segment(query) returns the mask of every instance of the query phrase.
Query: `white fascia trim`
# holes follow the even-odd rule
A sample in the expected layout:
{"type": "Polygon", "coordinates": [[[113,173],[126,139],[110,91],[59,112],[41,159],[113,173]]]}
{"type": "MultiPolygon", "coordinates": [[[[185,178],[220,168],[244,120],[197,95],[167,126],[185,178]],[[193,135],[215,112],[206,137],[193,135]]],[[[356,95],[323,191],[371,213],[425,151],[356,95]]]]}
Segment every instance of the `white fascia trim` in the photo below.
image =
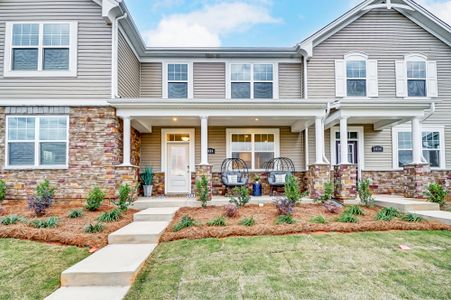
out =
{"type": "Polygon", "coordinates": [[[20,99],[4,100],[0,99],[0,107],[3,106],[67,106],[75,107],[80,106],[112,106],[108,101],[111,99],[47,99],[43,100],[39,99],[20,99]]]}

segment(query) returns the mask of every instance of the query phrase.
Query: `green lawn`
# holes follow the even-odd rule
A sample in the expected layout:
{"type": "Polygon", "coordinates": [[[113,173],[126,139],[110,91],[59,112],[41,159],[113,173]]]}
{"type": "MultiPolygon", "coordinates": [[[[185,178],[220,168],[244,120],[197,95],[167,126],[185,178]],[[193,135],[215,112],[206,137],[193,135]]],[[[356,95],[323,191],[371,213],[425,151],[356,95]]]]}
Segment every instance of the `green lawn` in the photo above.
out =
{"type": "Polygon", "coordinates": [[[159,245],[128,295],[127,299],[451,299],[451,232],[440,231],[432,232],[407,231],[395,232],[285,236],[191,240],[184,240],[166,243],[159,245]],[[400,244],[408,245],[412,250],[403,251],[399,248],[400,244]]]}
{"type": "Polygon", "coordinates": [[[77,262],[88,256],[88,251],[77,247],[57,246],[37,242],[11,239],[0,239],[0,299],[43,299],[59,287],[61,272],[77,262]]]}

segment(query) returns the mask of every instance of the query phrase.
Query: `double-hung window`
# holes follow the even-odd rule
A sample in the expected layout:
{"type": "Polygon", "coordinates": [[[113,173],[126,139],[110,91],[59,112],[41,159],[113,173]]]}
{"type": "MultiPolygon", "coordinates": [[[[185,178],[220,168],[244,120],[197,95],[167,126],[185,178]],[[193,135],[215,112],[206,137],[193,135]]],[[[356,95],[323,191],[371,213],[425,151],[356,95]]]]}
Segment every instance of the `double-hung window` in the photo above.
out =
{"type": "Polygon", "coordinates": [[[270,99],[274,98],[274,76],[273,71],[274,65],[272,64],[261,63],[251,64],[236,64],[234,63],[230,65],[230,95],[232,99],[270,99]]]}
{"type": "Polygon", "coordinates": [[[406,65],[407,69],[407,87],[408,97],[427,97],[426,84],[427,80],[426,75],[426,61],[407,61],[406,65]]]}
{"type": "Polygon", "coordinates": [[[181,64],[171,63],[167,65],[167,80],[168,94],[168,98],[188,98],[188,64],[181,64]]]}
{"type": "Polygon", "coordinates": [[[346,77],[347,95],[349,97],[367,97],[367,77],[366,64],[366,60],[347,60],[346,63],[346,73],[347,79],[346,77]]]}
{"type": "Polygon", "coordinates": [[[68,116],[7,116],[6,155],[6,166],[13,168],[38,168],[67,167],[68,163],[68,116]]]}
{"type": "Polygon", "coordinates": [[[5,76],[76,76],[76,65],[77,55],[76,51],[77,27],[77,22],[46,22],[42,23],[34,22],[7,22],[6,26],[5,61],[5,76]]]}
{"type": "Polygon", "coordinates": [[[228,157],[239,158],[245,161],[249,169],[256,170],[261,170],[265,169],[265,163],[275,157],[279,156],[279,129],[227,129],[227,153],[228,157]]]}

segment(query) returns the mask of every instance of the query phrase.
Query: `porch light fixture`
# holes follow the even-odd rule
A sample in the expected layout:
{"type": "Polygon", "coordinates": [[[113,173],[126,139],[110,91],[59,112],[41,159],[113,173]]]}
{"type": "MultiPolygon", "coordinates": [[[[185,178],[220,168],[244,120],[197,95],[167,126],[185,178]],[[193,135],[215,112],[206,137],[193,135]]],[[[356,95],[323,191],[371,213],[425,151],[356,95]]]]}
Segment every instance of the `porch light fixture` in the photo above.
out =
{"type": "Polygon", "coordinates": [[[183,142],[189,142],[190,140],[191,139],[187,136],[182,136],[181,138],[183,142]]]}
{"type": "Polygon", "coordinates": [[[175,123],[178,119],[175,117],[171,119],[174,121],[175,123]]]}
{"type": "Polygon", "coordinates": [[[257,118],[255,118],[255,121],[259,121],[259,119],[257,118]]]}

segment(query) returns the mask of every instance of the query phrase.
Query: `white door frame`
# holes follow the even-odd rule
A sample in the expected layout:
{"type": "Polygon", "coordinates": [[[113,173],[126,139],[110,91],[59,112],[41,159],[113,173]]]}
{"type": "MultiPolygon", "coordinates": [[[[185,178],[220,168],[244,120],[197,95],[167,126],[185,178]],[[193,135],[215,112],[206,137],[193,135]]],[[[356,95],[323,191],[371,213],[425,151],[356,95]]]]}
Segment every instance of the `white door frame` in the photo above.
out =
{"type": "MultiPolygon", "coordinates": [[[[358,166],[359,174],[364,168],[364,127],[362,126],[348,126],[347,130],[349,131],[347,132],[357,132],[358,136],[357,143],[358,141],[358,166]]],[[[331,162],[332,166],[337,164],[336,153],[336,133],[341,131],[340,130],[339,126],[335,126],[330,129],[330,144],[331,162]]]]}
{"type": "MultiPolygon", "coordinates": [[[[177,133],[188,133],[190,138],[189,145],[189,167],[190,177],[191,179],[191,174],[195,169],[195,128],[161,128],[161,169],[165,174],[165,194],[167,193],[168,181],[167,183],[168,178],[167,173],[168,175],[167,164],[167,135],[177,133]]],[[[188,184],[188,193],[191,193],[191,184],[188,184]]]]}

